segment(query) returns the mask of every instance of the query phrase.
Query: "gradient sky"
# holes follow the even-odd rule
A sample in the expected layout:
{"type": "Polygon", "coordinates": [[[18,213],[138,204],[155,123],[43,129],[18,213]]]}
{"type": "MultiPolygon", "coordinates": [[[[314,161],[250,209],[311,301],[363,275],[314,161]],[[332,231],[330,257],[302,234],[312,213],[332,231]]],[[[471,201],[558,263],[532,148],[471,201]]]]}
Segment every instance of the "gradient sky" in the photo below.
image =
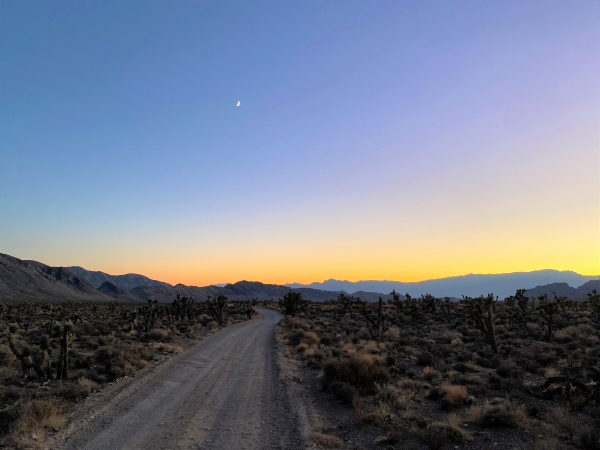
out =
{"type": "Polygon", "coordinates": [[[496,273],[550,268],[571,270],[590,275],[600,273],[600,2],[592,1],[254,1],[1,1],[0,6],[0,252],[53,265],[77,265],[114,274],[133,272],[174,283],[202,285],[248,279],[275,283],[320,281],[327,278],[417,280],[470,273],[496,273]]]}

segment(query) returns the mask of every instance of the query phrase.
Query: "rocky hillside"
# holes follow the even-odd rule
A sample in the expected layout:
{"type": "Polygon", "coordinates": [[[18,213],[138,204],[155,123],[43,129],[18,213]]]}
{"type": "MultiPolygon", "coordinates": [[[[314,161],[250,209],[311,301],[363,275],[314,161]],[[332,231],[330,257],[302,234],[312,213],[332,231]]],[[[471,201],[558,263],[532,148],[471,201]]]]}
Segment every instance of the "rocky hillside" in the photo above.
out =
{"type": "Polygon", "coordinates": [[[141,286],[159,286],[172,287],[169,283],[153,280],[145,276],[133,273],[122,275],[112,275],[99,271],[90,271],[78,266],[65,267],[67,269],[76,275],[90,283],[94,287],[99,288],[104,282],[109,282],[115,286],[128,290],[141,286]]]}
{"type": "Polygon", "coordinates": [[[62,267],[51,267],[35,261],[26,261],[4,254],[0,254],[0,300],[24,300],[28,299],[37,300],[106,301],[113,299],[96,289],[88,282],[62,267]]]}

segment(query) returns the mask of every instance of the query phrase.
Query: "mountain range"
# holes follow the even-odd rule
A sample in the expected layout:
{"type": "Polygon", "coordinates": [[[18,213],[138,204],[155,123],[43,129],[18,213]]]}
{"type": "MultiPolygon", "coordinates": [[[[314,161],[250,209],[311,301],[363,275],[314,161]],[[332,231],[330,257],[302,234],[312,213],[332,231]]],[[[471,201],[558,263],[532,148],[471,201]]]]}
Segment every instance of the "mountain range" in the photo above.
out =
{"type": "Polygon", "coordinates": [[[269,284],[252,281],[241,281],[221,286],[216,285],[200,287],[181,284],[173,285],[137,274],[113,275],[96,271],[90,271],[78,266],[66,267],[52,267],[36,261],[24,260],[0,253],[0,300],[28,300],[119,301],[137,302],[151,299],[170,303],[178,294],[204,301],[210,296],[225,295],[231,300],[270,299],[277,300],[291,290],[302,293],[303,298],[315,301],[325,301],[336,297],[342,292],[349,293],[366,301],[376,301],[380,295],[387,301],[392,290],[417,296],[427,293],[440,297],[460,298],[462,294],[473,296],[493,292],[503,298],[514,293],[518,289],[532,286],[526,295],[533,296],[556,293],[570,298],[583,299],[593,289],[600,291],[600,277],[586,277],[573,272],[552,270],[494,275],[469,275],[412,283],[389,281],[362,281],[356,282],[329,280],[322,283],[281,285],[269,284]]]}
{"type": "Polygon", "coordinates": [[[450,296],[448,297],[475,296],[490,293],[498,295],[501,299],[513,294],[518,289],[531,288],[556,283],[565,283],[572,288],[571,295],[575,295],[575,289],[590,281],[600,279],[600,275],[596,276],[586,276],[570,271],[546,270],[539,270],[530,272],[520,272],[501,274],[472,274],[415,282],[383,281],[362,281],[354,282],[331,279],[323,282],[317,282],[306,285],[298,283],[286,284],[291,288],[310,288],[335,291],[343,291],[352,294],[358,291],[381,292],[389,293],[393,290],[402,293],[407,293],[413,296],[419,296],[426,293],[439,297],[450,296]]]}

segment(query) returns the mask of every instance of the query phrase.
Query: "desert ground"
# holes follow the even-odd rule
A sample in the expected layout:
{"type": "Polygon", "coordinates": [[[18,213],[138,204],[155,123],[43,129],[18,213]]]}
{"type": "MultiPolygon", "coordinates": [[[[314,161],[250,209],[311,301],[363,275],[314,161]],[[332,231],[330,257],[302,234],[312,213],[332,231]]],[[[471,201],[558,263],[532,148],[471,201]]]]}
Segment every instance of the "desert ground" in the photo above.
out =
{"type": "Polygon", "coordinates": [[[465,297],[459,303],[427,296],[417,299],[394,294],[391,301],[371,303],[344,294],[328,302],[306,302],[300,293],[290,291],[281,301],[228,302],[224,296],[203,303],[180,297],[170,304],[10,302],[0,306],[3,331],[0,347],[0,415],[1,449],[279,449],[316,448],[364,449],[527,449],[600,449],[600,296],[594,291],[585,302],[542,296],[530,299],[523,290],[499,303],[493,296],[465,297]]]}

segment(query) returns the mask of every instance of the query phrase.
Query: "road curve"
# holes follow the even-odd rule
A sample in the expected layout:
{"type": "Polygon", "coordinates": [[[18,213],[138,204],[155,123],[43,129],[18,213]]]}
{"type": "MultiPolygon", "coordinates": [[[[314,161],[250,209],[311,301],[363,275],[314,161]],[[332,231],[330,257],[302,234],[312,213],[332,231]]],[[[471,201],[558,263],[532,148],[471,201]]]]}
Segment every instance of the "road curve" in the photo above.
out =
{"type": "Polygon", "coordinates": [[[107,398],[95,405],[93,399],[74,421],[64,440],[52,448],[93,450],[122,449],[134,450],[175,449],[295,449],[304,448],[296,414],[290,410],[285,388],[279,380],[276,356],[274,329],[282,315],[275,311],[260,308],[262,319],[235,325],[221,330],[165,365],[132,380],[106,394],[107,398]]]}

